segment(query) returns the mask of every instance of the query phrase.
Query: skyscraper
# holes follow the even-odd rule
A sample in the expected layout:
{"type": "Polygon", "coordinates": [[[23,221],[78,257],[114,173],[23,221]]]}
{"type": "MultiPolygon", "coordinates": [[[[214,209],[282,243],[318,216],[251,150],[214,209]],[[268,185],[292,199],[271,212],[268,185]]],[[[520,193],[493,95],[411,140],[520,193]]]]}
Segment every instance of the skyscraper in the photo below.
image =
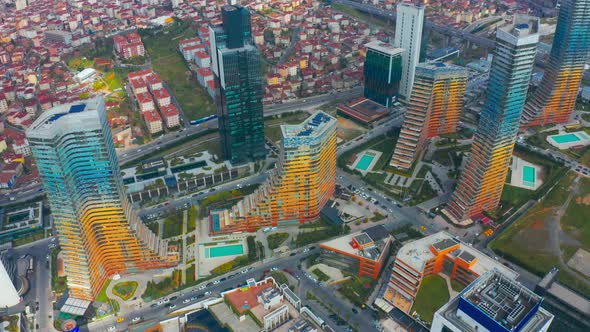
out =
{"type": "Polygon", "coordinates": [[[414,82],[415,66],[419,63],[421,46],[422,33],[424,21],[424,7],[408,3],[401,2],[397,4],[396,26],[394,42],[394,47],[405,49],[402,58],[402,73],[399,94],[408,101],[410,98],[414,82]]]}
{"type": "Polygon", "coordinates": [[[532,71],[539,37],[538,31],[539,25],[538,18],[516,14],[513,24],[497,29],[496,45],[488,82],[487,95],[467,161],[451,200],[448,205],[448,211],[453,218],[462,221],[488,210],[496,208],[499,202],[508,170],[532,71]]]}
{"type": "Polygon", "coordinates": [[[222,17],[223,25],[210,28],[210,48],[212,55],[212,67],[216,77],[216,82],[219,92],[217,99],[218,106],[219,128],[222,144],[222,150],[225,158],[233,163],[240,163],[264,158],[266,154],[264,135],[263,108],[262,104],[263,90],[261,76],[260,52],[254,45],[251,34],[250,11],[245,7],[225,5],[222,9],[222,17]]]}
{"type": "Polygon", "coordinates": [[[98,97],[79,104],[61,105],[42,113],[26,132],[52,212],[64,260],[70,297],[93,300],[109,277],[117,274],[170,265],[166,259],[168,246],[146,227],[133,212],[124,192],[120,172],[102,97],[98,97]]]}
{"type": "Polygon", "coordinates": [[[577,95],[584,72],[584,67],[590,51],[590,0],[562,0],[561,4],[552,48],[542,80],[538,88],[533,94],[526,104],[521,122],[522,126],[530,126],[545,125],[568,122],[576,102],[577,95]]]}
{"type": "Polygon", "coordinates": [[[280,148],[281,152],[277,166],[267,181],[260,186],[255,192],[245,197],[231,209],[212,211],[210,217],[211,233],[226,233],[238,231],[254,231],[257,227],[295,224],[318,220],[321,210],[333,193],[335,188],[336,156],[336,119],[323,112],[317,112],[299,125],[281,125],[282,139],[280,148]]]}
{"type": "Polygon", "coordinates": [[[457,130],[462,109],[467,79],[467,70],[461,67],[445,65],[441,63],[433,64],[419,64],[416,69],[413,91],[404,120],[402,128],[390,165],[404,171],[410,170],[414,162],[427,143],[428,139],[439,135],[452,133],[457,130]]]}
{"type": "Polygon", "coordinates": [[[377,41],[373,41],[365,45],[367,50],[364,66],[364,97],[382,105],[389,107],[398,97],[400,81],[402,72],[402,49],[395,48],[388,44],[377,41]]]}

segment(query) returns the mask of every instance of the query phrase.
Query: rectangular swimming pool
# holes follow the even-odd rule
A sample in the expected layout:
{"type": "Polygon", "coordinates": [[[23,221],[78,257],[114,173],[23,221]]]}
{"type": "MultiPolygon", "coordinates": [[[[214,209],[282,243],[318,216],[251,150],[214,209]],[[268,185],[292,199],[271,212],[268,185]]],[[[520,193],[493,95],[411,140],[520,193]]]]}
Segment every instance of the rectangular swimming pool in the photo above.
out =
{"type": "Polygon", "coordinates": [[[567,133],[569,134],[566,134],[554,136],[552,138],[555,142],[561,144],[575,142],[580,141],[580,139],[576,134],[572,133],[567,133]]]}
{"type": "Polygon", "coordinates": [[[207,253],[206,257],[208,258],[212,258],[228,256],[237,255],[241,255],[244,253],[243,246],[240,244],[238,245],[217,246],[215,247],[207,248],[207,253]]]}
{"type": "Polygon", "coordinates": [[[364,154],[358,162],[355,168],[356,168],[362,171],[366,171],[371,164],[373,160],[375,157],[371,155],[365,154],[364,154]]]}
{"type": "Polygon", "coordinates": [[[531,187],[534,187],[535,181],[535,168],[530,166],[523,166],[523,184],[531,187]]]}

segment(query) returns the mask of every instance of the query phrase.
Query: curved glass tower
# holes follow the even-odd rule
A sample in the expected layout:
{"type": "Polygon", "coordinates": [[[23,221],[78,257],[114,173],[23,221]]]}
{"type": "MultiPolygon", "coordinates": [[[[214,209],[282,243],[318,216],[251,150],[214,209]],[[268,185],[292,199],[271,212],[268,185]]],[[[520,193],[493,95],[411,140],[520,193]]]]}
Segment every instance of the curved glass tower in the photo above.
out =
{"type": "Polygon", "coordinates": [[[102,96],[79,104],[61,105],[45,112],[33,123],[26,133],[50,204],[64,260],[70,297],[93,300],[107,279],[113,275],[169,265],[174,262],[166,262],[166,242],[161,240],[145,226],[133,212],[123,191],[123,186],[102,96]]]}
{"type": "Polygon", "coordinates": [[[516,14],[513,24],[498,29],[496,37],[496,47],[488,82],[487,95],[467,161],[448,207],[451,217],[459,222],[480,214],[484,211],[496,208],[499,202],[507,174],[527,93],[536,53],[536,49],[539,38],[539,18],[516,14]]]}
{"type": "Polygon", "coordinates": [[[590,51],[590,0],[561,0],[558,19],[552,48],[544,75],[538,88],[526,104],[521,122],[523,127],[561,123],[565,123],[569,121],[576,102],[577,95],[584,72],[584,67],[590,51]]]}

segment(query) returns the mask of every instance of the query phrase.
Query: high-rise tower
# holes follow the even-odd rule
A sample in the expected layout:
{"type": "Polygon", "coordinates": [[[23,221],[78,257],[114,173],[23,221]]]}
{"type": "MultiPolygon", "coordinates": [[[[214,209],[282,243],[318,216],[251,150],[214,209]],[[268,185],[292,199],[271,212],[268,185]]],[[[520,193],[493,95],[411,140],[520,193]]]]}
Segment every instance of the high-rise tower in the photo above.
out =
{"type": "Polygon", "coordinates": [[[245,197],[231,209],[212,211],[210,216],[211,232],[216,233],[225,233],[239,231],[254,231],[257,227],[283,225],[303,223],[317,220],[323,207],[334,192],[335,186],[336,158],[336,119],[323,112],[317,112],[299,125],[281,125],[282,134],[281,151],[277,166],[267,181],[260,186],[255,192],[245,197]]]}
{"type": "Polygon", "coordinates": [[[397,12],[396,19],[396,26],[394,42],[394,47],[404,49],[402,56],[402,72],[399,93],[405,100],[410,100],[414,80],[415,68],[419,61],[420,57],[421,43],[424,20],[424,7],[409,3],[399,2],[396,8],[397,12]]]}
{"type": "Polygon", "coordinates": [[[457,130],[463,105],[467,79],[467,69],[455,66],[449,66],[441,63],[433,64],[419,64],[416,69],[413,91],[404,120],[402,128],[390,165],[404,171],[411,169],[413,163],[425,146],[429,138],[451,133],[457,130]]]}
{"type": "Polygon", "coordinates": [[[240,163],[264,158],[266,154],[264,135],[263,108],[262,102],[263,94],[261,71],[260,53],[253,43],[251,32],[250,12],[246,7],[226,5],[222,9],[222,26],[210,27],[210,48],[212,55],[212,67],[216,77],[216,82],[219,93],[217,98],[219,123],[219,127],[224,157],[233,163],[240,163]]]}
{"type": "Polygon", "coordinates": [[[523,108],[534,63],[539,34],[538,35],[539,23],[538,18],[516,14],[513,24],[497,29],[496,45],[488,82],[487,95],[467,161],[451,200],[448,205],[448,211],[455,220],[462,221],[485,211],[496,208],[499,202],[508,170],[523,108]]]}
{"type": "Polygon", "coordinates": [[[568,122],[575,105],[580,85],[584,72],[584,67],[590,51],[590,0],[561,0],[558,19],[552,48],[543,77],[539,86],[528,101],[523,112],[521,124],[526,127],[530,126],[545,125],[568,122]]]}
{"type": "Polygon", "coordinates": [[[98,97],[78,104],[61,105],[42,113],[26,132],[51,208],[58,237],[62,250],[70,297],[93,300],[100,291],[105,281],[112,275],[158,267],[169,266],[171,262],[165,261],[167,245],[146,227],[133,212],[124,192],[120,172],[102,97],[98,97]]]}
{"type": "Polygon", "coordinates": [[[396,101],[398,94],[402,71],[402,56],[403,50],[378,41],[374,41],[365,45],[367,50],[364,66],[364,97],[382,105],[389,107],[396,101]]]}

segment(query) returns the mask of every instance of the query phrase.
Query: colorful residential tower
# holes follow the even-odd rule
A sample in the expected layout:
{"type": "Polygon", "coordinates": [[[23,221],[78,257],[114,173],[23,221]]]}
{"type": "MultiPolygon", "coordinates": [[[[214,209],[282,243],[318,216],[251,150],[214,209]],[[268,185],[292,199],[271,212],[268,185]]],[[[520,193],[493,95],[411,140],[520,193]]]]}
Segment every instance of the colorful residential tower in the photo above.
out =
{"type": "Polygon", "coordinates": [[[265,158],[266,152],[264,137],[264,127],[262,101],[263,95],[263,89],[261,75],[260,53],[253,42],[251,32],[250,12],[246,7],[226,5],[222,7],[221,13],[223,24],[220,26],[210,27],[210,49],[212,53],[212,68],[216,78],[216,83],[219,90],[217,96],[219,129],[222,143],[222,150],[225,158],[233,163],[241,163],[265,158]]]}
{"type": "Polygon", "coordinates": [[[410,170],[415,161],[426,146],[429,139],[444,134],[452,133],[457,130],[462,109],[467,80],[467,70],[460,67],[446,65],[442,63],[435,63],[431,64],[417,64],[413,90],[400,135],[390,165],[404,171],[410,170]]]}
{"type": "Polygon", "coordinates": [[[93,301],[109,277],[118,274],[171,265],[166,259],[168,246],[146,227],[133,212],[124,192],[120,172],[102,97],[98,97],[79,104],[62,105],[44,112],[31,126],[26,133],[50,204],[59,241],[62,251],[70,297],[93,301]]]}
{"type": "Polygon", "coordinates": [[[496,35],[496,47],[489,76],[487,95],[467,161],[456,188],[448,205],[448,214],[458,222],[463,221],[480,214],[484,211],[496,208],[500,199],[512,154],[527,93],[536,53],[536,49],[539,38],[539,18],[516,14],[513,24],[499,28],[496,35]]]}
{"type": "Polygon", "coordinates": [[[525,127],[561,123],[565,123],[569,121],[575,105],[580,85],[584,72],[584,67],[590,51],[590,0],[562,0],[559,9],[559,14],[552,48],[544,75],[538,88],[526,104],[520,124],[525,127]]]}
{"type": "Polygon", "coordinates": [[[397,100],[402,71],[402,57],[403,49],[395,48],[388,44],[383,43],[379,41],[374,41],[365,45],[367,48],[367,52],[364,65],[364,97],[382,105],[389,107],[397,100]]]}
{"type": "Polygon", "coordinates": [[[280,149],[280,156],[276,168],[267,181],[260,186],[255,192],[247,196],[231,209],[211,211],[210,218],[210,233],[227,233],[239,231],[254,231],[257,227],[270,226],[277,226],[303,223],[317,220],[320,215],[320,211],[333,194],[335,187],[336,157],[336,119],[323,112],[317,112],[299,125],[281,125],[282,139],[280,149]]]}

